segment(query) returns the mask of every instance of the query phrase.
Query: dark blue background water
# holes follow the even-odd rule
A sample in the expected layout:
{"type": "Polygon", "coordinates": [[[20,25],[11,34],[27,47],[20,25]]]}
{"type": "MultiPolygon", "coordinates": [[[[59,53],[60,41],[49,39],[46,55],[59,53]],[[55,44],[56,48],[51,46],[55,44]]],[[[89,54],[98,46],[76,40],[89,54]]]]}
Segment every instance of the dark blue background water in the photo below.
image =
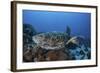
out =
{"type": "Polygon", "coordinates": [[[66,30],[66,26],[68,25],[71,29],[71,35],[81,35],[87,38],[90,38],[91,34],[90,35],[91,30],[90,25],[91,25],[90,21],[91,23],[91,15],[90,13],[86,13],[72,12],[58,12],[42,11],[37,11],[27,10],[23,10],[23,24],[29,24],[33,25],[36,30],[36,31],[41,32],[45,32],[56,31],[65,32],[66,30]]]}

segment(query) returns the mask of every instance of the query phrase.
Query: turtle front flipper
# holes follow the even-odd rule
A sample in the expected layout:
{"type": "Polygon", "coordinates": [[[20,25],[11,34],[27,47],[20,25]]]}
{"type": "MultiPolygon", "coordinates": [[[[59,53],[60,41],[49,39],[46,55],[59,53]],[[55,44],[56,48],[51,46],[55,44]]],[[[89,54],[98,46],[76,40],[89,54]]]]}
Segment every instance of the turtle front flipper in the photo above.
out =
{"type": "Polygon", "coordinates": [[[69,46],[74,45],[74,48],[75,46],[80,48],[82,46],[80,44],[82,43],[84,38],[83,37],[75,36],[71,38],[67,41],[66,45],[68,46],[71,45],[69,46]]]}
{"type": "Polygon", "coordinates": [[[66,28],[66,32],[70,37],[71,31],[71,29],[68,25],[66,28]]]}
{"type": "Polygon", "coordinates": [[[68,25],[66,28],[66,32],[68,36],[67,38],[70,39],[71,35],[71,29],[68,25]]]}

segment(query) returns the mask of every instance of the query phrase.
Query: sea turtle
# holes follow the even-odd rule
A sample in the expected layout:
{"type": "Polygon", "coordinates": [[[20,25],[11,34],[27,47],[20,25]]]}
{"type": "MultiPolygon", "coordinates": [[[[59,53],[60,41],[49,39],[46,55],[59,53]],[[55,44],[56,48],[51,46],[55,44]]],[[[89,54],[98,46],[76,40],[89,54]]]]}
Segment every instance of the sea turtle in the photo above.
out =
{"type": "Polygon", "coordinates": [[[33,39],[36,44],[42,48],[49,49],[55,49],[62,48],[64,46],[65,40],[65,39],[68,40],[67,38],[67,34],[54,32],[45,32],[47,33],[42,33],[35,36],[33,36],[33,39]]]}
{"type": "Polygon", "coordinates": [[[66,30],[65,32],[51,31],[53,32],[43,32],[45,33],[36,34],[36,35],[32,37],[33,41],[38,45],[35,45],[45,49],[50,49],[54,50],[52,49],[56,50],[54,49],[59,49],[63,48],[67,45],[71,43],[72,45],[72,43],[78,46],[80,45],[78,45],[79,43],[79,42],[77,38],[77,36],[73,37],[71,37],[70,33],[71,35],[71,30],[69,26],[68,27],[67,25],[66,30]]]}
{"type": "Polygon", "coordinates": [[[67,34],[68,33],[62,32],[48,32],[44,33],[38,34],[34,36],[33,35],[33,39],[36,44],[36,46],[40,47],[47,50],[54,50],[65,49],[65,53],[69,55],[70,55],[70,59],[73,60],[79,59],[77,60],[82,59],[90,59],[91,58],[90,55],[90,48],[88,47],[87,46],[85,42],[85,38],[82,36],[74,36],[72,37],[67,34]]]}
{"type": "MultiPolygon", "coordinates": [[[[85,38],[81,36],[72,36],[70,35],[71,31],[70,28],[66,28],[69,29],[65,31],[67,32],[60,32],[56,31],[48,32],[39,33],[33,36],[32,39],[34,43],[32,46],[33,46],[32,51],[33,61],[46,61],[51,60],[49,61],[54,60],[62,60],[60,59],[64,60],[64,59],[68,60],[72,60],[75,59],[73,60],[80,59],[89,59],[91,58],[90,53],[91,53],[90,50],[88,50],[87,46],[85,44],[87,43],[84,43],[84,40],[85,38]],[[61,56],[64,55],[64,57],[61,56]],[[87,49],[88,51],[86,51],[87,49]],[[57,52],[57,56],[56,54],[57,52]]],[[[26,56],[26,53],[25,54],[26,56]]]]}

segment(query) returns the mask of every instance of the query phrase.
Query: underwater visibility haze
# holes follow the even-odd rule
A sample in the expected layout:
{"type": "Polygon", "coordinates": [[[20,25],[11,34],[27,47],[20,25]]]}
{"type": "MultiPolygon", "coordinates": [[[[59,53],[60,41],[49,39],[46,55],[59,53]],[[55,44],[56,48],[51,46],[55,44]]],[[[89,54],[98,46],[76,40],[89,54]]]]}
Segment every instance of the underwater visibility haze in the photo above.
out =
{"type": "Polygon", "coordinates": [[[33,25],[35,29],[39,32],[46,32],[55,31],[59,31],[64,32],[66,29],[67,24],[71,29],[72,30],[71,34],[72,32],[72,35],[80,35],[84,36],[88,38],[90,38],[91,34],[90,35],[91,31],[91,27],[90,29],[91,25],[91,14],[89,13],[71,12],[57,12],[43,11],[39,11],[27,10],[23,10],[23,24],[29,24],[33,25]]]}
{"type": "Polygon", "coordinates": [[[91,15],[90,13],[74,12],[62,12],[44,11],[27,10],[23,10],[23,44],[23,61],[26,62],[31,62],[44,61],[48,61],[65,60],[79,60],[90,59],[91,57],[91,46],[90,48],[91,40],[91,15]],[[85,38],[77,37],[80,36],[84,37],[85,38]],[[57,49],[58,50],[51,50],[53,49],[57,49]],[[62,49],[58,49],[59,48],[64,48],[62,49]],[[85,50],[86,52],[82,51],[85,50]],[[73,48],[74,46],[74,50],[73,48]],[[66,33],[67,32],[69,33],[66,33]],[[84,43],[85,42],[87,43],[84,43]],[[64,51],[66,52],[63,52],[64,51]],[[70,53],[72,54],[69,54],[70,53]]]}

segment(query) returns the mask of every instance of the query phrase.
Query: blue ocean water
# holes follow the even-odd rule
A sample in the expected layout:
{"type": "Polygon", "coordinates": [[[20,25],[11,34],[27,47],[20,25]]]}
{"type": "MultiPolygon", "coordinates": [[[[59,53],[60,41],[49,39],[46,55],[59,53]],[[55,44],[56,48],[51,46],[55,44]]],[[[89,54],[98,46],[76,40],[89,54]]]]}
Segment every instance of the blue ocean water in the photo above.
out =
{"type": "Polygon", "coordinates": [[[65,32],[66,30],[66,26],[69,26],[71,29],[71,35],[75,36],[79,35],[83,36],[87,38],[90,38],[91,34],[91,14],[89,13],[71,12],[57,12],[45,11],[41,11],[27,10],[23,10],[23,24],[30,24],[34,27],[37,32],[45,32],[56,31],[65,32]]]}

